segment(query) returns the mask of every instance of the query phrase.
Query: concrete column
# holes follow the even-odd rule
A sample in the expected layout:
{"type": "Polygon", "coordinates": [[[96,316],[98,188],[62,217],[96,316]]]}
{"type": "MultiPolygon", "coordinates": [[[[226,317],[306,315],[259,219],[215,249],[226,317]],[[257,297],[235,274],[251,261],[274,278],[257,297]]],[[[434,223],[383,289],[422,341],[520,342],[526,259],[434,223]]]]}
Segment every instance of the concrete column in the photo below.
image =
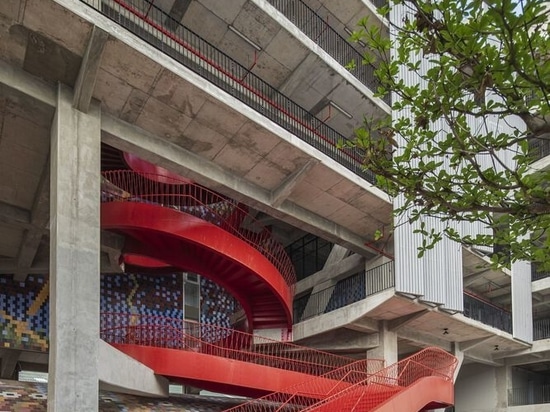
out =
{"type": "Polygon", "coordinates": [[[379,324],[379,345],[375,348],[367,351],[367,358],[378,359],[385,359],[385,365],[388,366],[397,362],[398,362],[398,344],[397,333],[389,330],[388,321],[381,321],[379,324]]]}
{"type": "Polygon", "coordinates": [[[51,163],[50,244],[50,330],[48,411],[98,411],[99,310],[100,278],[100,113],[99,105],[93,101],[87,115],[72,108],[73,92],[64,86],[58,86],[57,108],[52,127],[51,163]]]}
{"type": "Polygon", "coordinates": [[[511,367],[507,365],[500,367],[496,368],[495,374],[496,376],[497,407],[497,411],[508,411],[508,391],[512,386],[512,374],[511,367]]]}

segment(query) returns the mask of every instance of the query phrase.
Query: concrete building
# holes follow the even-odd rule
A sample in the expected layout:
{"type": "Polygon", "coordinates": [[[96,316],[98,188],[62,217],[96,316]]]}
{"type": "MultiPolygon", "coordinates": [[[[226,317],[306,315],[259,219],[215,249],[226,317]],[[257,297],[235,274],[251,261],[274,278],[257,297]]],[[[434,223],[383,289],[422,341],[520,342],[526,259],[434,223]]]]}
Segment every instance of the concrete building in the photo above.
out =
{"type": "MultiPolygon", "coordinates": [[[[356,358],[380,358],[391,364],[425,347],[436,346],[459,358],[455,387],[457,411],[542,411],[550,393],[550,277],[522,263],[502,271],[490,269],[487,250],[476,250],[443,242],[428,257],[418,260],[410,230],[395,234],[395,238],[374,240],[374,232],[389,229],[393,201],[375,185],[375,177],[362,169],[359,154],[337,148],[338,141],[351,137],[364,118],[390,116],[389,103],[373,96],[376,85],[372,72],[361,66],[350,72],[343,66],[360,55],[362,45],[345,41],[358,19],[367,15],[387,33],[388,23],[369,0],[296,0],[292,2],[271,0],[4,0],[0,1],[0,274],[5,284],[15,285],[13,295],[30,288],[29,276],[45,276],[47,287],[39,288],[23,311],[28,315],[44,308],[45,295],[49,296],[49,353],[12,344],[2,335],[1,379],[13,378],[17,370],[49,370],[48,406],[52,411],[97,410],[98,386],[136,394],[167,395],[168,379],[100,340],[100,273],[122,273],[136,267],[206,273],[236,296],[243,309],[232,314],[232,325],[247,317],[248,328],[263,336],[281,339],[292,320],[292,339],[297,344],[356,358]],[[111,180],[115,169],[127,169],[143,189],[147,183],[141,178],[151,172],[194,186],[210,208],[214,198],[240,205],[239,228],[253,234],[264,233],[284,246],[299,280],[294,287],[262,274],[250,262],[238,282],[224,281],[226,261],[213,262],[197,247],[190,252],[161,250],[168,237],[146,238],[159,227],[139,230],[100,216],[101,204],[113,189],[132,194],[111,180]],[[146,251],[135,243],[153,239],[158,252],[143,261],[146,251]],[[162,262],[186,255],[201,262],[162,266],[162,262]]],[[[3,330],[34,339],[32,321],[16,317],[7,297],[0,306],[3,330]]],[[[212,237],[187,239],[186,248],[216,238],[220,233],[211,228],[212,237]]],[[[209,243],[209,249],[230,255],[228,242],[209,243]]],[[[185,301],[186,318],[197,319],[196,306],[185,301]]],[[[195,286],[185,274],[185,294],[195,286]]],[[[542,158],[533,167],[548,167],[548,158],[542,158]]],[[[204,212],[182,204],[191,215],[204,212]]],[[[246,259],[237,253],[230,262],[246,259]]],[[[550,154],[545,146],[540,157],[550,154]]]]}

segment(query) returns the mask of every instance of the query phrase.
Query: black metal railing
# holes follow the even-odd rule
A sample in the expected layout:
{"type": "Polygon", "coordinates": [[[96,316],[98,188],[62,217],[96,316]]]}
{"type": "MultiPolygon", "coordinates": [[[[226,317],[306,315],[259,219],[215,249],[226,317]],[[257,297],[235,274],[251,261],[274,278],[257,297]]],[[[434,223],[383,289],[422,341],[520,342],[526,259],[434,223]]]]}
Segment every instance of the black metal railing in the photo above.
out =
{"type": "Polygon", "coordinates": [[[244,67],[174,19],[147,0],[112,0],[108,3],[98,0],[81,0],[156,48],[284,128],[367,181],[374,184],[376,180],[375,175],[363,167],[361,154],[354,150],[339,147],[339,143],[346,138],[251,72],[248,68],[244,67]]]}
{"type": "Polygon", "coordinates": [[[301,297],[294,301],[294,324],[322,314],[328,313],[364,299],[369,296],[395,286],[394,266],[394,262],[391,261],[377,267],[353,275],[338,282],[334,285],[312,294],[301,297]]]}
{"type": "Polygon", "coordinates": [[[539,269],[535,263],[531,263],[531,273],[532,281],[534,281],[549,277],[550,277],[550,271],[546,270],[539,269]]]}
{"type": "MultiPolygon", "coordinates": [[[[363,58],[361,53],[357,50],[327,22],[301,0],[288,1],[286,0],[267,0],[272,5],[284,15],[312,40],[344,67],[353,61],[356,63],[354,68],[350,70],[350,73],[373,91],[376,92],[380,83],[374,74],[374,67],[361,64],[363,58]]],[[[388,93],[383,99],[386,103],[390,104],[390,96],[388,93]]],[[[385,4],[386,0],[379,0],[380,6],[385,4]]]]}
{"type": "Polygon", "coordinates": [[[529,140],[529,150],[533,161],[536,161],[550,155],[550,140],[548,139],[537,138],[533,138],[529,140]]]}
{"type": "Polygon", "coordinates": [[[512,333],[512,314],[508,311],[483,300],[469,293],[465,292],[464,295],[464,316],[481,322],[485,324],[506,332],[512,333]]]}
{"type": "Polygon", "coordinates": [[[508,406],[513,406],[530,405],[550,403],[550,384],[536,384],[532,386],[515,388],[508,389],[508,406]]]}
{"type": "Polygon", "coordinates": [[[546,318],[547,319],[537,319],[533,321],[533,339],[535,340],[539,340],[546,339],[550,338],[550,319],[546,318]]]}

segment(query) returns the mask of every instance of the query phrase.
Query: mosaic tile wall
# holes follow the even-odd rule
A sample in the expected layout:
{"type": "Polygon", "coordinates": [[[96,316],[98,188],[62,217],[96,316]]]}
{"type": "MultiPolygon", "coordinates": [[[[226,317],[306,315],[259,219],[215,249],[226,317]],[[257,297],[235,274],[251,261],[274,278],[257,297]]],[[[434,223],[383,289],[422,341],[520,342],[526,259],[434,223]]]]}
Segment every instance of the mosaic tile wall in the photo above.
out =
{"type": "Polygon", "coordinates": [[[26,282],[16,282],[11,275],[0,275],[0,347],[9,348],[18,348],[27,350],[42,351],[48,351],[49,315],[49,285],[47,276],[33,275],[28,276],[26,282]]]}
{"type": "MultiPolygon", "coordinates": [[[[101,276],[101,298],[100,309],[102,313],[123,313],[175,318],[179,319],[183,318],[183,274],[160,275],[124,274],[107,274],[101,276]]],[[[107,315],[102,318],[102,325],[109,324],[111,315],[107,315]]]]}
{"type": "MultiPolygon", "coordinates": [[[[26,282],[14,282],[12,275],[0,275],[0,347],[13,348],[46,352],[48,348],[49,300],[49,289],[48,276],[28,275],[26,282]]],[[[162,275],[122,274],[110,274],[101,276],[101,312],[106,313],[132,313],[181,319],[183,315],[183,274],[162,275]]],[[[232,314],[239,310],[239,306],[228,292],[207,279],[201,278],[201,308],[200,319],[202,323],[231,327],[230,319],[232,314]]],[[[105,326],[109,321],[108,317],[101,320],[105,326]]]]}
{"type": "MultiPolygon", "coordinates": [[[[165,399],[157,399],[100,391],[99,398],[99,411],[106,412],[136,412],[140,411],[187,412],[218,412],[229,408],[241,402],[234,399],[197,396],[189,395],[175,396],[165,399]]],[[[47,385],[42,383],[9,381],[0,379],[0,411],[27,412],[47,412],[47,385]]]]}

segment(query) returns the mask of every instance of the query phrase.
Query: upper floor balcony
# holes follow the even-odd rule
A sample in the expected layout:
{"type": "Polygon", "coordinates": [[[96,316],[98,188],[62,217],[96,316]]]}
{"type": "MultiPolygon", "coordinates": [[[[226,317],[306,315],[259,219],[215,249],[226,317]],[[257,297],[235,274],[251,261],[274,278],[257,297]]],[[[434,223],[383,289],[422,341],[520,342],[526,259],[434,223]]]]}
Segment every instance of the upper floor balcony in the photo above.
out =
{"type": "MultiPolygon", "coordinates": [[[[362,117],[358,114],[364,110],[369,111],[367,103],[356,93],[345,93],[338,85],[333,93],[345,98],[347,103],[357,100],[353,109],[347,109],[333,100],[330,95],[318,96],[321,102],[317,101],[311,111],[305,107],[313,105],[311,99],[301,104],[279,90],[289,88],[275,86],[264,80],[260,75],[265,75],[279,85],[282,80],[271,74],[261,56],[265,47],[273,47],[275,40],[263,46],[257,45],[260,50],[253,51],[249,67],[241,63],[244,59],[240,51],[226,45],[226,49],[232,49],[236,52],[230,54],[225,53],[152,2],[145,0],[80,0],[108,17],[145,41],[268,118],[310,145],[321,151],[357,175],[371,183],[375,183],[375,176],[363,168],[361,152],[338,148],[340,142],[348,139],[353,130],[352,124],[360,125],[362,117]],[[347,127],[339,127],[340,132],[330,126],[331,121],[336,126],[341,125],[341,113],[354,118],[353,123],[348,120],[347,127]]],[[[354,50],[341,36],[331,35],[330,41],[336,41],[348,50],[354,50]]],[[[364,74],[365,80],[374,81],[370,75],[364,74]]],[[[325,24],[322,32],[331,32],[325,24]]],[[[291,54],[292,50],[287,50],[285,54],[291,54]]],[[[303,78],[305,85],[309,81],[303,78]]],[[[343,54],[342,59],[348,59],[343,54]]],[[[275,68],[277,62],[272,62],[275,68]]],[[[304,92],[297,95],[304,96],[304,92]]]]}

